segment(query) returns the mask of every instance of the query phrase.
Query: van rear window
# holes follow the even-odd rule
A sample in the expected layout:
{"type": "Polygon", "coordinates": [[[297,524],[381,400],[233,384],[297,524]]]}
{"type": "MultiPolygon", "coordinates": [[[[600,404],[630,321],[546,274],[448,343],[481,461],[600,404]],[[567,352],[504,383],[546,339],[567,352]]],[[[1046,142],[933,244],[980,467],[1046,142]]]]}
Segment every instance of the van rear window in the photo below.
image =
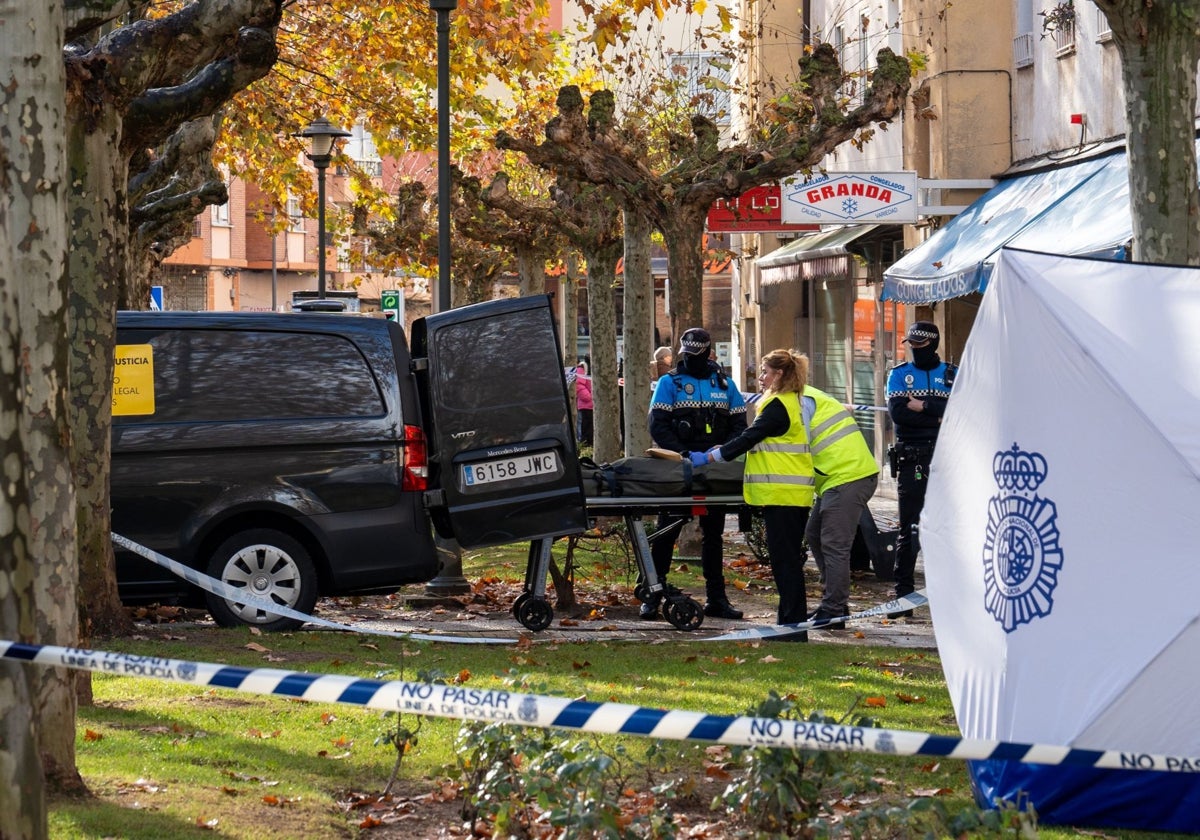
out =
{"type": "Polygon", "coordinates": [[[115,423],[208,422],[333,417],[375,417],[386,413],[382,395],[365,359],[354,343],[338,335],[260,331],[184,330],[144,331],[120,335],[119,344],[150,345],[153,367],[153,414],[114,417],[115,423]]]}
{"type": "Polygon", "coordinates": [[[475,412],[515,405],[531,406],[546,402],[558,405],[564,401],[563,376],[552,321],[542,309],[508,314],[502,318],[478,319],[440,328],[435,335],[437,358],[457,360],[455,364],[440,364],[436,371],[441,383],[439,399],[446,409],[475,412]],[[488,356],[503,353],[505,376],[496,376],[496,366],[488,363],[488,356]]]}

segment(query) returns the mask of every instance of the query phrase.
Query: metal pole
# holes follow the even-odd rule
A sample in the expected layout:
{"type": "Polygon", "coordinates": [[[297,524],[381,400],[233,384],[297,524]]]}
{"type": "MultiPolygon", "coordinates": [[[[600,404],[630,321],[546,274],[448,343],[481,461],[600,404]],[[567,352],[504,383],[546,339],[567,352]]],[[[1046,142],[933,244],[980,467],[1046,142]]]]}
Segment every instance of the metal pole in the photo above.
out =
{"type": "MultiPolygon", "coordinates": [[[[451,309],[451,229],[450,202],[451,188],[450,149],[450,92],[449,47],[450,14],[457,6],[457,0],[430,0],[430,7],[436,12],[437,49],[438,163],[438,248],[439,276],[431,308],[433,314],[451,309]]],[[[435,537],[435,544],[443,565],[437,577],[427,583],[425,594],[435,598],[470,593],[471,586],[462,573],[462,551],[456,541],[435,537]]]]}
{"type": "Polygon", "coordinates": [[[325,204],[326,200],[325,185],[325,172],[327,164],[314,161],[318,171],[318,299],[323,300],[326,296],[325,253],[325,204]]]}
{"type": "Polygon", "coordinates": [[[438,229],[439,277],[436,296],[431,309],[434,313],[451,309],[451,242],[450,219],[451,172],[450,165],[450,84],[449,51],[450,13],[457,5],[457,0],[431,0],[431,7],[435,10],[437,18],[437,96],[438,118],[438,229]]]}
{"type": "Polygon", "coordinates": [[[274,312],[278,310],[277,301],[277,239],[278,233],[274,229],[274,224],[277,216],[275,209],[272,209],[272,257],[271,280],[271,311],[274,312]]]}

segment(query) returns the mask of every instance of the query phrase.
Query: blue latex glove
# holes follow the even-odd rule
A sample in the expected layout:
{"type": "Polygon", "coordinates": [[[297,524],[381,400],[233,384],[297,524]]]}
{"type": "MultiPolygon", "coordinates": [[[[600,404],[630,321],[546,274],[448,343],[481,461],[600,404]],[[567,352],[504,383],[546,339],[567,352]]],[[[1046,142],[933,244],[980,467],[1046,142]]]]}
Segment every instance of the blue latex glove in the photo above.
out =
{"type": "Polygon", "coordinates": [[[707,464],[707,452],[690,452],[690,459],[694,467],[701,467],[707,464]]]}

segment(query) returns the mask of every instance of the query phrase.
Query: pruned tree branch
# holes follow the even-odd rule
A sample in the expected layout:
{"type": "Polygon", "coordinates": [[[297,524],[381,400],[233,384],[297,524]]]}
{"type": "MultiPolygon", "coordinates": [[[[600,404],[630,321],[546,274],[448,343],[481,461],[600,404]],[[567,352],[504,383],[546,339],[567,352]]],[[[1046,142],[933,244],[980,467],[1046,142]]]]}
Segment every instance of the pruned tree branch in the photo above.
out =
{"type": "Polygon", "coordinates": [[[129,103],[125,121],[125,133],[122,143],[123,148],[130,150],[156,145],[171,133],[174,126],[213,113],[231,99],[233,95],[269,73],[278,56],[274,33],[264,29],[245,27],[239,31],[235,50],[232,55],[207,65],[182,84],[172,87],[150,89],[129,103]]]}

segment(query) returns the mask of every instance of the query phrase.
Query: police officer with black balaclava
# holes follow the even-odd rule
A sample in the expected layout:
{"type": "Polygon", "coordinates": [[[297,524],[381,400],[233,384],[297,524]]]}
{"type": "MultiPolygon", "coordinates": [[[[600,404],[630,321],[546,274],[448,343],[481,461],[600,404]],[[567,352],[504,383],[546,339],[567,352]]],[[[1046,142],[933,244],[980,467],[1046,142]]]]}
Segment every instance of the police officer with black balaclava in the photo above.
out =
{"type": "MultiPolygon", "coordinates": [[[[650,433],[656,446],[684,454],[685,460],[690,452],[702,452],[732,440],[746,428],[746,407],[740,392],[715,361],[711,360],[711,337],[703,328],[691,328],[682,334],[675,370],[658,380],[650,407],[649,422],[650,433]]],[[[740,619],[744,614],[732,606],[727,598],[723,570],[723,537],[726,509],[709,507],[707,513],[698,518],[702,534],[701,560],[706,586],[705,615],[729,619],[740,619]]],[[[657,576],[665,583],[679,529],[680,516],[660,516],[656,532],[663,534],[651,543],[651,552],[657,576]]],[[[659,614],[659,597],[654,596],[642,605],[640,614],[643,619],[656,619],[659,614]]]]}
{"type": "MultiPolygon", "coordinates": [[[[941,361],[937,352],[941,336],[935,323],[917,320],[909,329],[903,343],[908,344],[910,361],[895,366],[890,371],[886,388],[888,412],[895,426],[896,442],[889,454],[893,475],[896,479],[899,505],[900,529],[897,541],[895,576],[895,591],[898,599],[915,591],[914,576],[916,557],[920,549],[917,526],[925,500],[930,464],[941,423],[957,370],[955,365],[941,361]]],[[[912,615],[912,610],[888,614],[890,618],[912,615]]]]}

